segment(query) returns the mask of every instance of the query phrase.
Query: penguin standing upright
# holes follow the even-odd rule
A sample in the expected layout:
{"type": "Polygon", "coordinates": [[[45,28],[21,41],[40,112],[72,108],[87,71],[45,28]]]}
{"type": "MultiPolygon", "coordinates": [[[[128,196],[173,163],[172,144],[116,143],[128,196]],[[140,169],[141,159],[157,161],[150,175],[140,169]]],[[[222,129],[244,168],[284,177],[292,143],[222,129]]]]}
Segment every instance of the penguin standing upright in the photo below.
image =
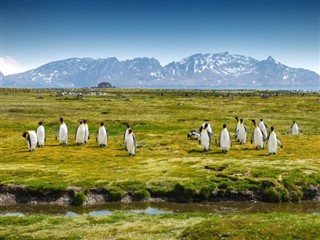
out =
{"type": "Polygon", "coordinates": [[[58,137],[60,141],[60,145],[64,145],[63,146],[67,145],[68,141],[68,129],[66,123],[65,123],[63,118],[61,116],[60,119],[60,125],[57,133],[56,134],[56,140],[58,137]]]}
{"type": "Polygon", "coordinates": [[[43,122],[41,121],[37,124],[40,126],[38,126],[36,131],[37,137],[38,143],[37,141],[37,146],[40,147],[44,147],[44,143],[46,139],[45,133],[45,129],[43,125],[43,122]]]}
{"type": "Polygon", "coordinates": [[[238,138],[238,136],[240,125],[241,124],[240,121],[239,117],[235,117],[235,118],[237,122],[237,124],[235,130],[235,136],[236,140],[240,140],[238,138]]]}
{"type": "Polygon", "coordinates": [[[251,143],[254,143],[256,149],[262,149],[264,148],[263,139],[263,134],[260,129],[257,125],[255,121],[256,120],[252,120],[253,123],[255,127],[254,131],[251,137],[251,143]]]}
{"type": "Polygon", "coordinates": [[[134,134],[131,128],[128,130],[128,134],[125,141],[126,148],[129,154],[129,156],[135,155],[137,143],[136,144],[136,139],[134,134]]]}
{"type": "Polygon", "coordinates": [[[204,151],[206,151],[210,150],[210,143],[211,137],[210,128],[208,131],[207,127],[208,129],[208,123],[203,124],[205,125],[201,125],[199,132],[200,130],[200,142],[203,147],[204,147],[204,151]]]}
{"type": "Polygon", "coordinates": [[[292,135],[299,135],[299,134],[301,130],[297,123],[295,122],[297,121],[293,121],[293,123],[291,127],[287,130],[287,133],[291,131],[292,135]]]}
{"type": "Polygon", "coordinates": [[[84,139],[84,143],[88,143],[88,141],[90,138],[89,128],[86,120],[83,120],[84,125],[85,129],[84,139]]]}
{"type": "Polygon", "coordinates": [[[35,151],[37,144],[38,140],[37,139],[37,135],[35,131],[26,131],[22,134],[22,138],[23,136],[27,141],[28,145],[28,149],[31,153],[31,151],[35,151]]]}
{"type": "Polygon", "coordinates": [[[268,147],[269,155],[275,155],[277,151],[277,147],[279,144],[282,149],[283,147],[283,146],[280,140],[277,136],[274,130],[274,127],[271,127],[270,129],[271,131],[266,140],[266,144],[268,144],[268,147]]]}
{"type": "Polygon", "coordinates": [[[230,133],[228,132],[226,124],[223,124],[223,129],[220,134],[219,140],[220,144],[220,148],[221,148],[223,153],[227,153],[229,150],[231,146],[231,140],[230,133]]]}
{"type": "Polygon", "coordinates": [[[126,140],[128,136],[129,132],[129,131],[131,128],[130,124],[127,124],[127,127],[124,132],[123,137],[123,143],[125,147],[125,150],[127,150],[126,144],[126,140]]]}
{"type": "Polygon", "coordinates": [[[102,122],[101,121],[100,126],[98,130],[96,135],[96,139],[99,144],[100,148],[105,147],[107,146],[108,138],[108,132],[105,126],[104,127],[104,122],[102,122]]]}
{"type": "Polygon", "coordinates": [[[265,140],[267,136],[268,136],[267,131],[268,126],[265,124],[263,119],[260,119],[259,125],[258,123],[259,128],[263,134],[263,139],[265,140]]]}
{"type": "Polygon", "coordinates": [[[85,138],[85,127],[82,120],[79,120],[79,124],[76,130],[76,143],[77,145],[81,145],[84,144],[85,138]]]}
{"type": "Polygon", "coordinates": [[[243,119],[240,119],[240,125],[238,129],[238,135],[237,133],[238,140],[240,144],[245,144],[246,142],[247,134],[247,130],[244,124],[243,119]]]}

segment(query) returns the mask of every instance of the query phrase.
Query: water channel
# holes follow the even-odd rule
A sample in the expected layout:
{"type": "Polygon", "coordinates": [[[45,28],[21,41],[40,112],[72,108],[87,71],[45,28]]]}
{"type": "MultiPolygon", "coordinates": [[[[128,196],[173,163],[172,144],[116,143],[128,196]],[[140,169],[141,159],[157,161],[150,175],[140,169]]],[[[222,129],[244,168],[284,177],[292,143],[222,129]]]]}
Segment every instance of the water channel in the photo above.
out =
{"type": "Polygon", "coordinates": [[[154,214],[164,214],[187,213],[197,212],[204,213],[214,213],[218,214],[239,213],[292,213],[296,214],[300,213],[315,214],[320,215],[320,201],[303,201],[299,203],[267,203],[250,201],[252,202],[234,202],[215,202],[193,203],[183,203],[154,202],[112,203],[106,203],[97,205],[76,207],[53,205],[31,205],[27,204],[9,205],[0,205],[0,216],[21,216],[35,214],[41,214],[65,216],[90,215],[94,216],[109,215],[117,211],[137,213],[154,214]]]}

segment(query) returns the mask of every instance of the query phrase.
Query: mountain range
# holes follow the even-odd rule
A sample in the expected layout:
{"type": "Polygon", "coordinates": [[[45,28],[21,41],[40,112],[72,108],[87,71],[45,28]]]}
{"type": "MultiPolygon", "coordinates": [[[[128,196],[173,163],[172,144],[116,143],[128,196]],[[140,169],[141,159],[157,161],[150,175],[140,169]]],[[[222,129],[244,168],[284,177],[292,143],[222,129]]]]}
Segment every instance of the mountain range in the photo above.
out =
{"type": "Polygon", "coordinates": [[[270,56],[265,60],[260,61],[251,57],[224,52],[215,54],[195,54],[179,61],[174,61],[163,67],[156,58],[137,58],[130,60],[120,61],[115,57],[103,59],[83,58],[72,58],[48,63],[35,69],[21,73],[5,76],[1,73],[3,87],[69,88],[95,87],[101,82],[107,82],[116,87],[121,87],[140,88],[144,87],[153,88],[237,88],[258,89],[262,88],[283,89],[319,89],[320,83],[320,78],[319,74],[305,69],[288,67],[277,61],[270,56]]]}

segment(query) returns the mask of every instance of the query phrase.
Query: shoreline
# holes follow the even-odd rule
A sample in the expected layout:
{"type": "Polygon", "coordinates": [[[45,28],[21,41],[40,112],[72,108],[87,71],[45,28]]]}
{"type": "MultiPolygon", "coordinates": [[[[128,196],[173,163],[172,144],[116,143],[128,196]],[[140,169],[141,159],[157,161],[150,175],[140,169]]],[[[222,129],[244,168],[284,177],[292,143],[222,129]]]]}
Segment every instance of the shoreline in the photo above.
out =
{"type": "Polygon", "coordinates": [[[124,193],[123,197],[116,199],[112,198],[109,190],[104,188],[93,188],[84,191],[79,188],[70,188],[66,190],[51,190],[47,189],[39,190],[32,190],[22,186],[10,186],[0,185],[0,205],[4,206],[7,205],[28,204],[33,205],[50,205],[73,206],[89,206],[111,202],[120,202],[124,203],[137,202],[162,202],[185,203],[214,202],[239,201],[239,202],[248,201],[271,202],[275,203],[288,202],[298,202],[306,200],[320,200],[320,185],[316,186],[312,186],[304,192],[302,198],[297,201],[270,201],[270,200],[261,189],[256,191],[248,190],[233,190],[229,189],[223,190],[217,190],[210,192],[206,199],[201,198],[200,194],[191,198],[186,197],[185,199],[176,192],[169,192],[161,196],[157,194],[152,193],[152,189],[145,190],[150,194],[146,197],[136,197],[133,192],[129,191],[124,193]],[[78,200],[78,195],[82,195],[82,199],[78,200]]]}

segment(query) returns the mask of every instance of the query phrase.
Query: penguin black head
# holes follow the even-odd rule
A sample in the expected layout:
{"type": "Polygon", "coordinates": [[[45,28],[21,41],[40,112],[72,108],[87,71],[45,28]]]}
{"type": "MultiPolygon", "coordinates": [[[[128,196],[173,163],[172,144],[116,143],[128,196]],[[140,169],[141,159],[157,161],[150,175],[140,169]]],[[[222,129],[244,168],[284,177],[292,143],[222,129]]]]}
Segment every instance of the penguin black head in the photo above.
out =
{"type": "Polygon", "coordinates": [[[87,122],[84,118],[83,122],[86,123],[87,122]]]}
{"type": "Polygon", "coordinates": [[[24,131],[26,132],[23,132],[22,136],[23,138],[27,138],[28,134],[28,132],[24,131]]]}
{"type": "Polygon", "coordinates": [[[293,121],[293,124],[297,122],[295,121],[293,121]]]}
{"type": "Polygon", "coordinates": [[[263,121],[262,117],[260,120],[261,121],[263,121]]]}
{"type": "Polygon", "coordinates": [[[234,117],[238,122],[239,120],[239,119],[236,115],[236,117],[234,117]]]}
{"type": "Polygon", "coordinates": [[[208,127],[208,123],[205,123],[204,128],[207,128],[208,127]]]}
{"type": "Polygon", "coordinates": [[[223,128],[226,128],[228,126],[225,124],[223,124],[223,128]]]}
{"type": "Polygon", "coordinates": [[[243,123],[243,119],[241,117],[240,122],[241,123],[243,123]]]}
{"type": "Polygon", "coordinates": [[[272,125],[270,129],[271,129],[272,132],[274,129],[274,127],[272,125]]]}
{"type": "Polygon", "coordinates": [[[60,122],[63,123],[64,121],[63,117],[60,117],[60,122]]]}
{"type": "Polygon", "coordinates": [[[103,126],[104,126],[104,122],[101,122],[100,125],[103,126]]]}
{"type": "Polygon", "coordinates": [[[39,120],[38,125],[42,125],[43,123],[44,122],[40,121],[39,120]]]}
{"type": "Polygon", "coordinates": [[[83,123],[82,120],[79,120],[79,123],[82,124],[83,123]]]}
{"type": "Polygon", "coordinates": [[[129,129],[128,133],[130,133],[128,134],[132,133],[132,129],[129,129]]]}

